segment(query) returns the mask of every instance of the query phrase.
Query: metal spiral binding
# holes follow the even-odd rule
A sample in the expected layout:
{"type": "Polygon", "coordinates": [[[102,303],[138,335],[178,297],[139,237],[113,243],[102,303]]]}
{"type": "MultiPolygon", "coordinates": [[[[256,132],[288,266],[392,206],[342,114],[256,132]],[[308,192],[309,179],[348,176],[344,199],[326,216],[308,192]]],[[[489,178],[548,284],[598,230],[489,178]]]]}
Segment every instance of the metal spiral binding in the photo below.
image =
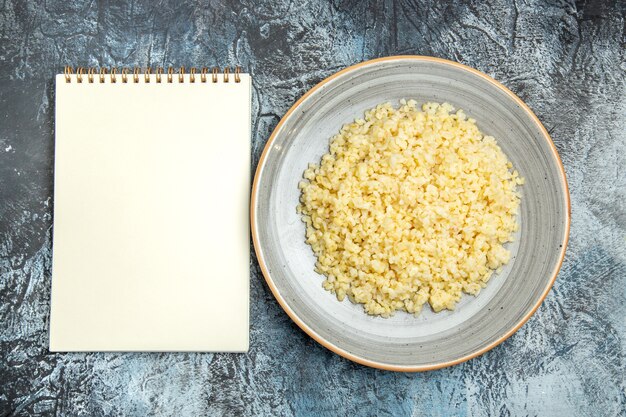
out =
{"type": "MultiPolygon", "coordinates": [[[[144,83],[150,83],[151,75],[154,74],[156,83],[163,83],[163,75],[165,75],[165,82],[173,84],[175,79],[179,83],[196,83],[219,82],[218,75],[219,77],[220,67],[214,67],[210,69],[206,67],[199,68],[191,67],[188,73],[185,72],[185,67],[181,66],[177,71],[172,67],[168,67],[166,73],[163,67],[155,67],[154,73],[150,67],[143,69],[138,67],[134,67],[131,74],[129,68],[122,68],[120,72],[116,67],[107,68],[83,67],[77,67],[75,71],[71,66],[64,67],[64,75],[66,83],[71,83],[74,78],[77,83],[83,83],[86,74],[88,84],[93,82],[106,83],[107,75],[111,83],[116,83],[120,78],[122,83],[129,83],[129,79],[135,84],[140,83],[142,72],[144,83]],[[188,81],[185,81],[185,75],[189,75],[188,81]],[[210,80],[208,77],[209,70],[211,74],[210,80]],[[195,77],[199,72],[200,78],[195,77]],[[174,74],[179,75],[174,78],[174,74]]],[[[223,70],[223,76],[222,80],[225,84],[230,82],[231,68],[226,66],[223,70]]],[[[235,83],[241,83],[241,67],[237,66],[234,69],[233,78],[235,83]]]]}

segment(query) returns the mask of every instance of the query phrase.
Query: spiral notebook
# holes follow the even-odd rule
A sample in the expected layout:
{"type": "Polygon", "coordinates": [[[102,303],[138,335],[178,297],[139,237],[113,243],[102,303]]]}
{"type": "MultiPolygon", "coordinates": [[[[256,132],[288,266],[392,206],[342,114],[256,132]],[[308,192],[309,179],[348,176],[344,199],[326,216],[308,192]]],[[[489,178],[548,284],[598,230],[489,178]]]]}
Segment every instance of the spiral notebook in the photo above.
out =
{"type": "Polygon", "coordinates": [[[56,79],[55,159],[52,282],[50,333],[50,351],[222,351],[241,352],[248,350],[249,318],[249,231],[248,210],[250,175],[250,76],[238,70],[178,69],[131,70],[66,68],[56,79]]]}

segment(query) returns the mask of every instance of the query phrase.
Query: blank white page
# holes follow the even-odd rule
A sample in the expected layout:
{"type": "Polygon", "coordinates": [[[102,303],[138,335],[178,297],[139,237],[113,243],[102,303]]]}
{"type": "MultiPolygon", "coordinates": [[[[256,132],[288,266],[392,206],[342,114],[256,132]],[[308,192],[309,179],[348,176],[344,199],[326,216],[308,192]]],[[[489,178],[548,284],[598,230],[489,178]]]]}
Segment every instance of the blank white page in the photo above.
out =
{"type": "Polygon", "coordinates": [[[131,74],[123,84],[119,73],[114,84],[107,75],[101,84],[98,76],[89,84],[86,74],[79,84],[74,74],[68,84],[62,74],[56,76],[56,115],[52,287],[50,338],[50,351],[247,351],[249,341],[249,224],[248,211],[250,176],[250,75],[242,74],[240,83],[224,82],[220,73],[218,83],[190,81],[188,74],[180,84],[177,73],[169,84],[165,75],[159,84],[153,74],[148,84],[141,75],[136,84],[131,74]]]}

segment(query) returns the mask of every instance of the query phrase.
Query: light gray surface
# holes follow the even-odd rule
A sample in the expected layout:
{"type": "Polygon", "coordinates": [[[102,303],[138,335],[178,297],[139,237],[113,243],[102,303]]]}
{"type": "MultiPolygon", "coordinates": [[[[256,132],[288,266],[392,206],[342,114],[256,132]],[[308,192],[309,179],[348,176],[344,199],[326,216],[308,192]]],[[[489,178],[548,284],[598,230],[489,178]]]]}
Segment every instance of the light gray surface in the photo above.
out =
{"type": "MultiPolygon", "coordinates": [[[[626,326],[626,76],[623,1],[497,0],[453,3],[442,1],[287,1],[261,2],[192,1],[166,2],[145,1],[121,2],[8,0],[0,4],[0,415],[115,416],[252,415],[335,416],[339,413],[358,416],[621,416],[626,413],[625,378],[626,326]],[[380,371],[353,364],[315,343],[295,326],[270,295],[255,261],[251,265],[251,349],[248,355],[208,354],[49,354],[47,348],[50,279],[54,93],[51,80],[66,64],[100,66],[208,65],[238,63],[253,72],[253,159],[255,163],[274,126],[295,100],[326,76],[359,61],[394,54],[432,55],[459,61],[489,74],[517,93],[534,111],[550,132],[562,157],[571,187],[573,223],[566,259],[552,291],[532,319],[501,346],[467,363],[438,371],[408,375],[380,371]]],[[[120,103],[120,109],[131,109],[132,103],[120,103]]]]}
{"type": "Polygon", "coordinates": [[[308,330],[335,349],[382,367],[394,366],[410,370],[436,366],[457,361],[483,350],[507,335],[524,320],[546,293],[560,264],[569,231],[569,197],[558,157],[541,127],[525,107],[493,83],[471,71],[443,61],[434,61],[417,57],[378,61],[344,72],[315,90],[293,110],[278,129],[259,168],[254,199],[253,235],[258,242],[258,258],[265,264],[278,295],[308,330]],[[315,273],[313,252],[304,242],[305,227],[295,210],[300,196],[298,184],[309,163],[319,163],[321,155],[328,151],[329,139],[346,123],[363,116],[364,111],[386,101],[397,106],[402,98],[426,102],[448,102],[475,119],[483,134],[493,136],[526,182],[520,189],[522,196],[520,208],[518,242],[511,247],[512,259],[505,269],[490,280],[490,285],[477,297],[465,296],[454,312],[434,313],[427,306],[418,319],[404,312],[387,319],[367,316],[360,305],[355,305],[346,300],[341,304],[320,286],[324,276],[315,273]]]}

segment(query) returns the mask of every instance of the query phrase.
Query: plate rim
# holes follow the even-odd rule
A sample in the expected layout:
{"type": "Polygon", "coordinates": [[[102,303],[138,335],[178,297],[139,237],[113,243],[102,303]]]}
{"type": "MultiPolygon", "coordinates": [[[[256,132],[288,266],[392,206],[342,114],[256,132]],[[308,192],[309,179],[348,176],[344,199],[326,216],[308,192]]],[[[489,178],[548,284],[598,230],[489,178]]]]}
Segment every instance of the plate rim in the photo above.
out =
{"type": "Polygon", "coordinates": [[[281,307],[298,327],[322,346],[343,357],[359,364],[379,369],[403,372],[420,372],[439,369],[455,365],[464,362],[481,355],[494,348],[510,337],[526,323],[543,302],[553,286],[564,259],[569,239],[571,220],[571,200],[564,166],[549,133],[535,114],[518,96],[498,81],[480,71],[466,65],[453,61],[441,58],[419,55],[393,55],[364,61],[347,67],[325,78],[310,89],[296,101],[282,117],[267,141],[258,161],[252,186],[250,202],[250,219],[252,240],[257,260],[264,278],[274,297],[281,307]],[[264,259],[257,227],[257,219],[256,206],[260,178],[269,152],[276,137],[287,120],[309,96],[336,78],[358,69],[383,62],[397,61],[410,60],[443,64],[474,74],[487,81],[505,93],[520,106],[536,124],[552,151],[552,155],[560,171],[560,181],[565,192],[566,205],[565,216],[565,226],[559,258],[550,278],[540,297],[526,315],[517,323],[502,335],[489,344],[467,355],[453,360],[424,365],[396,365],[372,360],[361,357],[347,351],[323,338],[299,318],[280,294],[272,279],[264,259]]]}

